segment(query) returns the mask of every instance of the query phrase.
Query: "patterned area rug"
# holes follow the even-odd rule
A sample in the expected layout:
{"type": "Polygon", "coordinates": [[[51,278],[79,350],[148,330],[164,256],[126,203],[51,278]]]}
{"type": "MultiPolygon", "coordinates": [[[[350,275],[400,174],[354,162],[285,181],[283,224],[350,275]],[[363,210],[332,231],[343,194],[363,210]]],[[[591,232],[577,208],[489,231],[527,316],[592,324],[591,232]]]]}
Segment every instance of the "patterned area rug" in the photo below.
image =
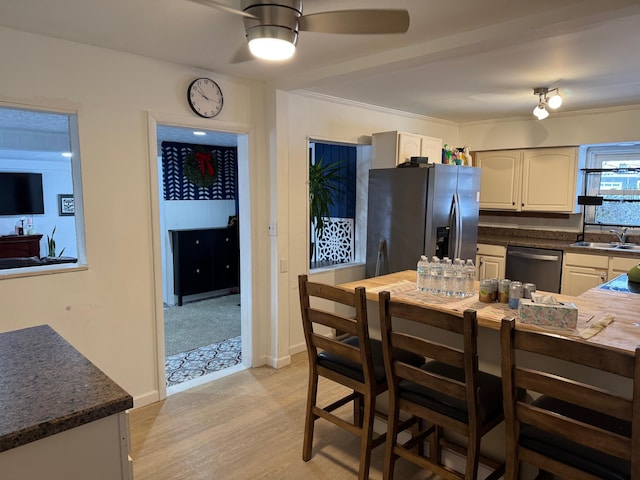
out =
{"type": "Polygon", "coordinates": [[[239,336],[219,343],[215,343],[166,357],[165,369],[166,371],[166,383],[168,387],[190,380],[239,364],[242,358],[241,351],[241,337],[239,336]]]}

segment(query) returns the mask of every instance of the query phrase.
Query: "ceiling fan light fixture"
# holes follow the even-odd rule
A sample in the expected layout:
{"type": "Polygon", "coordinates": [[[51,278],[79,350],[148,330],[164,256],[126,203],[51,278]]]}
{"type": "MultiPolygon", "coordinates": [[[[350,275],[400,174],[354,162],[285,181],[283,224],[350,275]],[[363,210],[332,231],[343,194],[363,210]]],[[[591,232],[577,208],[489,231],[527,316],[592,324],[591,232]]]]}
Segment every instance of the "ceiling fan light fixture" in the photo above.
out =
{"type": "Polygon", "coordinates": [[[250,52],[256,57],[267,60],[276,61],[286,60],[292,57],[295,52],[298,34],[286,28],[271,25],[255,27],[247,31],[247,38],[250,52]]]}

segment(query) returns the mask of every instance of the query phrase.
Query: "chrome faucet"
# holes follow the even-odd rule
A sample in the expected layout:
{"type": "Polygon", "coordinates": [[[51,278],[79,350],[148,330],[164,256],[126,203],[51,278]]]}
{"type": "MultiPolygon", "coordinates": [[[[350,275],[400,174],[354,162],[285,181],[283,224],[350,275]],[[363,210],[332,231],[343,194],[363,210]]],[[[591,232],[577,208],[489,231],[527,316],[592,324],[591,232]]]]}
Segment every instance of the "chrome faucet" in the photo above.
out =
{"type": "Polygon", "coordinates": [[[619,229],[612,229],[611,228],[610,233],[614,233],[617,237],[620,243],[626,243],[626,234],[628,226],[623,228],[619,229]]]}

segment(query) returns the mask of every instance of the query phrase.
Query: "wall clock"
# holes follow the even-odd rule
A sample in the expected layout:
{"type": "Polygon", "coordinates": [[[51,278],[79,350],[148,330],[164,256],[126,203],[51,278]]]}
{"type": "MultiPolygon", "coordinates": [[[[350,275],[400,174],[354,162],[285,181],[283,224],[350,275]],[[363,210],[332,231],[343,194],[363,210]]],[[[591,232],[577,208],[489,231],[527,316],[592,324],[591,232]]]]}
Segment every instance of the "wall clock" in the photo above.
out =
{"type": "Polygon", "coordinates": [[[190,83],[187,93],[187,98],[189,105],[194,112],[198,115],[205,118],[211,118],[219,114],[223,106],[223,95],[221,90],[217,83],[211,79],[202,77],[196,79],[190,83]]]}

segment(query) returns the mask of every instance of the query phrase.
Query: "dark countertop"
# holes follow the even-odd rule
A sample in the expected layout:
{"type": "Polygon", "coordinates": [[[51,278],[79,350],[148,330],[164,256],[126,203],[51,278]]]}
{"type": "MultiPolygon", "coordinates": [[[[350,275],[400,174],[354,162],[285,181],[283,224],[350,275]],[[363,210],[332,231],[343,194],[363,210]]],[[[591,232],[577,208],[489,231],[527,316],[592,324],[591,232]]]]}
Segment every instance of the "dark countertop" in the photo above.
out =
{"type": "MultiPolygon", "coordinates": [[[[482,244],[509,246],[507,245],[554,249],[566,252],[633,258],[640,258],[640,251],[636,250],[634,251],[622,249],[599,249],[584,247],[572,247],[569,245],[576,242],[576,234],[568,232],[533,230],[513,229],[486,227],[479,227],[477,243],[482,244]]],[[[588,241],[615,241],[614,237],[600,235],[598,236],[594,235],[593,240],[587,236],[588,241]]]]}
{"type": "Polygon", "coordinates": [[[619,292],[630,293],[640,293],[640,283],[630,282],[628,278],[627,274],[622,274],[607,282],[596,287],[597,289],[610,290],[619,292]]]}
{"type": "Polygon", "coordinates": [[[133,407],[132,397],[81,354],[48,325],[43,325],[0,334],[0,452],[5,451],[126,410],[133,407]]]}

